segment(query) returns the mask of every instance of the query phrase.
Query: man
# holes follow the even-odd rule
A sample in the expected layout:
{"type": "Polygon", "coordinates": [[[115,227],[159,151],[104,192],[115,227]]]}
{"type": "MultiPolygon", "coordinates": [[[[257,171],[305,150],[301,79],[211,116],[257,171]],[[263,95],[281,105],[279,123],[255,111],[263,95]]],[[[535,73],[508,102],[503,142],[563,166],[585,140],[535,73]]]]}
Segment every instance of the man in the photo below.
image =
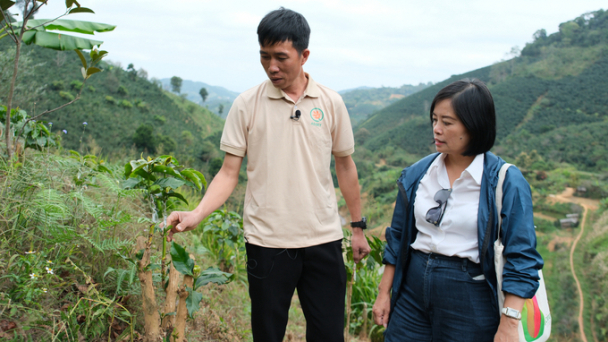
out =
{"type": "Polygon", "coordinates": [[[202,220],[224,203],[236,186],[243,157],[248,156],[247,166],[248,182],[244,207],[244,233],[246,241],[249,288],[252,308],[252,330],[254,341],[263,342],[283,341],[290,303],[296,288],[307,323],[307,341],[343,341],[345,284],[346,278],[341,248],[343,236],[330,170],[331,154],[335,156],[335,166],[340,188],[353,219],[352,255],[357,263],[371,251],[364,236],[365,220],[361,215],[358,175],[351,155],[354,151],[353,133],[345,105],[337,93],[317,83],[302,69],[310,54],[308,47],[310,29],[303,15],[287,9],[281,8],[267,14],[258,26],[261,63],[270,79],[241,94],[235,101],[227,117],[220,148],[226,152],[222,168],[215,177],[198,207],[193,212],[172,212],[167,223],[174,226],[170,234],[194,229],[202,220]]]}

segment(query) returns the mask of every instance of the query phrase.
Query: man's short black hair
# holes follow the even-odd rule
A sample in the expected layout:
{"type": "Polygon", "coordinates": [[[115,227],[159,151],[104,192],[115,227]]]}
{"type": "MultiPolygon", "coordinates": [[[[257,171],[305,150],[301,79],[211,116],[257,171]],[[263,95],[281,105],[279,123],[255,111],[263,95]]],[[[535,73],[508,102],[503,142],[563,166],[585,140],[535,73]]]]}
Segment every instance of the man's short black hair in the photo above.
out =
{"type": "Polygon", "coordinates": [[[299,13],[282,7],[277,10],[269,12],[261,21],[257,29],[258,39],[260,46],[271,46],[288,40],[292,42],[293,47],[301,54],[308,47],[310,35],[310,28],[305,18],[299,13]]]}
{"type": "Polygon", "coordinates": [[[440,90],[433,100],[430,109],[431,124],[433,119],[433,114],[436,104],[446,99],[451,99],[451,103],[453,110],[465,127],[470,136],[470,140],[466,150],[462,155],[465,156],[474,156],[489,151],[494,144],[496,135],[496,116],[493,98],[490,92],[484,83],[477,79],[464,79],[452,83],[440,90]]]}

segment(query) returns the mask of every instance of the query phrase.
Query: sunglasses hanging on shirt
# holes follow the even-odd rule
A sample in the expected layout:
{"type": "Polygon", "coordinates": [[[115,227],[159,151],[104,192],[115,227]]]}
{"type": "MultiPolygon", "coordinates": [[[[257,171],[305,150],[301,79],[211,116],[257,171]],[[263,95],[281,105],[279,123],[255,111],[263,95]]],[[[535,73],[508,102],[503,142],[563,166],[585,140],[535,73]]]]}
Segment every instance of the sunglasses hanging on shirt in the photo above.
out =
{"type": "Polygon", "coordinates": [[[439,227],[444,214],[448,199],[451,193],[452,189],[441,189],[435,194],[434,199],[439,205],[428,210],[425,217],[426,221],[438,227],[439,227]]]}

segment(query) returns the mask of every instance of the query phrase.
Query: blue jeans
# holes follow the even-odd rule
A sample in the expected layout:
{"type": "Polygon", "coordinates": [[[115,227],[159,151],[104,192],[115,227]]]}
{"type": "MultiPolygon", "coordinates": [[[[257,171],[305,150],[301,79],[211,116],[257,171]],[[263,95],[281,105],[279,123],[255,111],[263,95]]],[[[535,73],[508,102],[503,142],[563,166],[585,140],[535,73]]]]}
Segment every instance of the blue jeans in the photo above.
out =
{"type": "Polygon", "coordinates": [[[491,300],[492,296],[490,288],[482,274],[481,266],[468,260],[412,250],[407,273],[402,285],[401,294],[392,311],[385,337],[385,342],[409,341],[420,341],[437,342],[441,341],[470,342],[492,341],[499,325],[500,316],[491,300]]]}

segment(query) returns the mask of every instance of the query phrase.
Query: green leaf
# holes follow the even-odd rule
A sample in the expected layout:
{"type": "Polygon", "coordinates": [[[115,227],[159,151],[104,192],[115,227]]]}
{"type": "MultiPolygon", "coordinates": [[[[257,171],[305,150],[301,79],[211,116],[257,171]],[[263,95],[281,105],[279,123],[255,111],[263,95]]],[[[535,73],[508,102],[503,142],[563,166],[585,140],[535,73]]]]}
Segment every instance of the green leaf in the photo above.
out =
{"type": "Polygon", "coordinates": [[[103,165],[98,165],[97,171],[112,174],[112,171],[103,165]]]}
{"type": "Polygon", "coordinates": [[[180,172],[184,177],[185,178],[193,183],[199,191],[202,190],[203,186],[205,189],[207,185],[206,180],[203,174],[198,171],[191,169],[185,169],[180,172]]]}
{"type": "Polygon", "coordinates": [[[124,174],[125,178],[129,178],[132,172],[133,168],[131,164],[132,163],[129,163],[125,164],[125,169],[124,174]]]}
{"type": "Polygon", "coordinates": [[[34,19],[28,21],[26,27],[31,28],[43,25],[44,30],[63,31],[93,35],[96,31],[99,33],[113,31],[116,27],[116,25],[112,25],[100,23],[84,21],[60,19],[52,21],[49,19],[34,19]]]}
{"type": "Polygon", "coordinates": [[[135,256],[137,260],[142,260],[145,250],[146,249],[142,249],[138,251],[135,256]]]}
{"type": "Polygon", "coordinates": [[[74,4],[75,1],[73,0],[66,0],[66,8],[71,8],[74,4]]]}
{"type": "Polygon", "coordinates": [[[180,187],[186,183],[182,180],[171,177],[166,177],[168,178],[163,178],[156,180],[154,184],[159,186],[163,188],[170,187],[168,188],[176,189],[180,187]]]}
{"type": "Polygon", "coordinates": [[[130,164],[132,168],[131,173],[132,173],[140,169],[141,169],[147,165],[148,165],[148,162],[142,159],[138,160],[132,160],[128,163],[130,164]]]}
{"type": "Polygon", "coordinates": [[[78,7],[71,10],[70,10],[68,14],[77,13],[95,13],[94,11],[88,8],[82,7],[78,7]]]}
{"type": "Polygon", "coordinates": [[[87,67],[87,63],[86,60],[84,56],[80,50],[76,49],[77,50],[74,50],[78,55],[81,61],[83,66],[86,70],[87,67]]]}
{"type": "Polygon", "coordinates": [[[107,51],[99,51],[99,52],[93,49],[92,51],[91,49],[91,57],[93,64],[97,63],[97,62],[109,54],[108,53],[107,51]]]}
{"type": "Polygon", "coordinates": [[[190,258],[188,254],[184,248],[178,244],[172,241],[170,252],[172,260],[173,265],[177,271],[185,275],[193,276],[194,261],[190,258]]]}
{"type": "Polygon", "coordinates": [[[15,3],[14,1],[6,0],[0,0],[0,7],[2,10],[6,10],[14,5],[15,3]]]}
{"type": "Polygon", "coordinates": [[[229,279],[232,275],[232,274],[220,271],[218,268],[213,268],[211,267],[206,270],[202,272],[200,276],[195,280],[194,289],[198,289],[199,287],[204,286],[209,283],[215,283],[219,285],[225,284],[229,279]]]}
{"type": "Polygon", "coordinates": [[[153,175],[143,170],[143,168],[138,168],[132,172],[132,176],[134,174],[141,176],[143,178],[154,182],[157,178],[153,175]]]}
{"type": "Polygon", "coordinates": [[[188,206],[188,202],[184,197],[183,195],[178,192],[172,192],[168,194],[167,193],[167,197],[174,197],[187,204],[188,206]]]}
{"type": "Polygon", "coordinates": [[[141,179],[139,178],[130,178],[128,179],[122,183],[122,188],[124,189],[128,189],[136,187],[141,181],[141,179]]]}
{"type": "Polygon", "coordinates": [[[187,290],[189,294],[186,300],[186,304],[188,312],[189,317],[193,318],[193,314],[200,309],[199,305],[203,298],[203,297],[202,293],[197,292],[192,289],[193,288],[186,287],[187,290]]]}
{"type": "Polygon", "coordinates": [[[94,74],[102,71],[102,70],[96,67],[91,67],[87,69],[87,78],[94,74]]]}
{"type": "Polygon", "coordinates": [[[184,180],[183,176],[176,170],[171,167],[162,165],[156,165],[152,170],[153,173],[157,173],[169,176],[172,176],[182,180],[184,180]]]}
{"type": "Polygon", "coordinates": [[[27,45],[34,44],[43,47],[63,51],[67,50],[86,49],[92,49],[93,47],[101,45],[104,41],[99,41],[50,32],[30,30],[24,33],[23,38],[23,42],[27,45]]]}

